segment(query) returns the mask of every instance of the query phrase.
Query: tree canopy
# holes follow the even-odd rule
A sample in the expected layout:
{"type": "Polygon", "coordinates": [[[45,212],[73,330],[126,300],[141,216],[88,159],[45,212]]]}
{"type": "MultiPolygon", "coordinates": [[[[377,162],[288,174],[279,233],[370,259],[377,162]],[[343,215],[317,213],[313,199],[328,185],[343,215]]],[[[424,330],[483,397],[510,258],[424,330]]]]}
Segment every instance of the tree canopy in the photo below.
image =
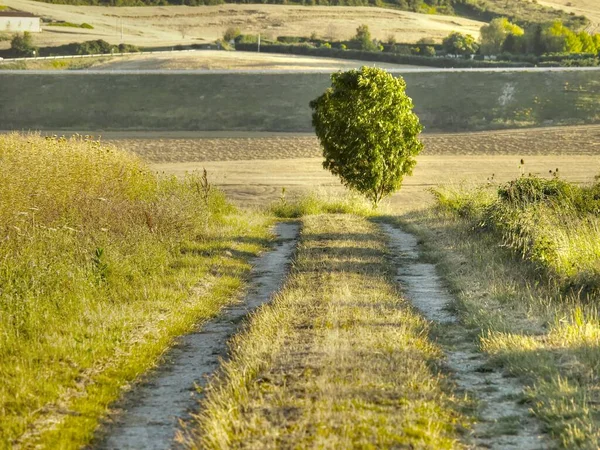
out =
{"type": "Polygon", "coordinates": [[[322,95],[310,103],[313,113],[313,124],[323,149],[324,167],[339,177],[344,185],[366,196],[375,206],[385,197],[399,189],[405,175],[410,175],[416,163],[415,157],[424,147],[417,137],[422,130],[419,119],[413,112],[413,101],[405,94],[406,84],[402,78],[393,76],[384,70],[372,67],[363,67],[359,69],[333,74],[331,87],[322,95]]]}

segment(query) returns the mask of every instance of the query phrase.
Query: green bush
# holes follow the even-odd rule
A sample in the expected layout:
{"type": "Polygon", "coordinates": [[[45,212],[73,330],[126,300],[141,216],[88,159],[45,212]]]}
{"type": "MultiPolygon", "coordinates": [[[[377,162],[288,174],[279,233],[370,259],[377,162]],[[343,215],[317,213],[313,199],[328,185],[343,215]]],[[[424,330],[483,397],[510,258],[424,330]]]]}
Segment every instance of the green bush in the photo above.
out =
{"type": "Polygon", "coordinates": [[[11,50],[15,56],[28,57],[36,55],[37,47],[33,43],[33,39],[32,35],[28,32],[24,32],[23,34],[18,33],[14,35],[11,41],[11,50]]]}
{"type": "Polygon", "coordinates": [[[580,190],[577,186],[562,180],[556,178],[552,179],[546,179],[535,176],[528,176],[519,178],[504,185],[499,188],[498,193],[499,199],[505,202],[521,204],[532,204],[550,200],[561,202],[566,201],[572,201],[578,194],[580,190]]]}

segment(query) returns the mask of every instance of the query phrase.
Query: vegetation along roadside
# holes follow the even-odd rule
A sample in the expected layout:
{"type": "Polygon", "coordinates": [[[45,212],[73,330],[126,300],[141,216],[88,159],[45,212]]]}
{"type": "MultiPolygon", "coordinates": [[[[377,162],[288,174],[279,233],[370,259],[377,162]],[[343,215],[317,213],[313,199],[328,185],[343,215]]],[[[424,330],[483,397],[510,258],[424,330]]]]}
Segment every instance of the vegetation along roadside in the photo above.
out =
{"type": "Polygon", "coordinates": [[[270,218],[237,211],[200,175],[187,175],[184,180],[154,175],[137,157],[83,137],[63,138],[10,134],[0,136],[0,175],[4,181],[0,187],[0,361],[0,415],[0,448],[16,444],[54,448],[79,448],[89,442],[100,418],[129,382],[155,364],[172,339],[220,312],[220,308],[236,298],[250,269],[249,259],[268,245],[270,218]]]}
{"type": "Polygon", "coordinates": [[[404,216],[399,220],[422,238],[429,258],[440,262],[441,269],[458,300],[456,306],[464,322],[471,326],[479,341],[481,350],[490,356],[490,365],[502,367],[527,385],[524,400],[562,448],[597,448],[600,443],[599,418],[600,391],[598,381],[600,354],[600,322],[596,301],[598,294],[598,230],[597,185],[577,186],[556,178],[557,171],[553,170],[554,177],[547,179],[525,176],[502,186],[486,186],[473,189],[445,188],[436,190],[438,204],[436,208],[404,216]]]}

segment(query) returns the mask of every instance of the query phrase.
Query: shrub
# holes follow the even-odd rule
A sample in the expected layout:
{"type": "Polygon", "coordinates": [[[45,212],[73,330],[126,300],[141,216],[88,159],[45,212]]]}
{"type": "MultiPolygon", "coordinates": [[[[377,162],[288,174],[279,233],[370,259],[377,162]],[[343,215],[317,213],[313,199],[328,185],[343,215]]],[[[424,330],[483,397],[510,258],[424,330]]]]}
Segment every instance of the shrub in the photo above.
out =
{"type": "Polygon", "coordinates": [[[22,57],[34,56],[37,48],[33,43],[32,35],[28,32],[25,32],[22,34],[17,33],[12,39],[11,42],[11,49],[13,53],[17,56],[24,56],[22,57]]]}
{"type": "Polygon", "coordinates": [[[325,159],[323,166],[340,177],[344,185],[366,196],[375,207],[384,198],[400,188],[404,175],[410,174],[416,163],[415,157],[421,150],[423,146],[418,137],[422,127],[417,116],[412,112],[413,102],[405,93],[406,84],[402,78],[396,78],[379,68],[363,67],[362,68],[332,75],[332,86],[322,95],[310,103],[313,113],[313,124],[322,146],[325,159]]]}
{"type": "Polygon", "coordinates": [[[356,34],[353,40],[358,46],[361,50],[370,51],[375,51],[377,48],[371,36],[369,29],[367,25],[361,25],[356,29],[356,34]]]}

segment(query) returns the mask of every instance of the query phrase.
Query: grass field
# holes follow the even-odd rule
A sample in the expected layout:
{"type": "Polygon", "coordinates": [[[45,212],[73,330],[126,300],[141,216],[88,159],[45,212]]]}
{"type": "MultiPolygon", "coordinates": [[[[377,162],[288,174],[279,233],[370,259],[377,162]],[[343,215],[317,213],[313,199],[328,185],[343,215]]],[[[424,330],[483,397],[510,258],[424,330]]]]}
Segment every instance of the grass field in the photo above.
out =
{"type": "Polygon", "coordinates": [[[13,443],[24,447],[77,448],[91,440],[99,420],[130,382],[155,364],[173,339],[218,313],[223,306],[235,300],[250,268],[249,260],[269,244],[269,218],[258,215],[237,215],[219,192],[202,189],[202,178],[190,176],[180,181],[170,177],[156,177],[138,158],[109,146],[80,138],[69,140],[13,135],[0,136],[0,170],[3,180],[0,198],[0,286],[0,361],[0,448],[9,448],[13,443]]]}
{"type": "Polygon", "coordinates": [[[522,177],[510,185],[500,184],[501,188],[518,195],[514,197],[499,195],[497,184],[468,189],[444,188],[437,191],[441,208],[404,216],[403,221],[412,225],[413,229],[426,244],[430,258],[441,262],[441,267],[459,300],[458,306],[464,321],[480,331],[479,337],[481,350],[490,356],[490,365],[503,367],[526,383],[526,401],[561,448],[597,448],[600,443],[597,375],[599,357],[598,274],[598,218],[593,209],[594,200],[591,194],[597,187],[595,180],[582,188],[551,178],[547,181],[522,177]]]}
{"type": "MultiPolygon", "coordinates": [[[[321,168],[312,137],[238,135],[227,139],[217,135],[200,140],[170,134],[173,141],[146,136],[150,145],[144,154],[144,141],[116,134],[113,143],[136,151],[151,162],[152,173],[135,157],[92,140],[0,135],[3,181],[0,208],[3,259],[0,265],[2,314],[0,407],[2,414],[1,444],[77,448],[92,440],[98,421],[130,382],[153,366],[175,337],[218,313],[221,307],[237,298],[248,274],[250,258],[268,245],[271,215],[234,211],[214,189],[208,194],[200,177],[183,176],[185,171],[207,168],[209,182],[224,189],[242,206],[268,206],[279,215],[335,211],[374,213],[343,202],[324,207],[315,199],[294,210],[292,198],[320,187],[325,198],[342,191],[338,182],[321,168]],[[281,187],[287,187],[285,203],[281,200],[281,187]],[[254,159],[238,158],[247,151],[254,159]]],[[[233,358],[217,382],[208,389],[209,406],[199,420],[205,445],[214,447],[220,442],[252,446],[298,442],[308,445],[407,445],[454,448],[469,442],[474,400],[455,390],[451,375],[444,370],[439,335],[412,309],[393,283],[386,241],[376,223],[356,215],[302,217],[303,234],[291,277],[275,302],[262,310],[233,344],[233,358]]],[[[543,175],[558,167],[563,179],[591,183],[598,172],[598,126],[425,136],[427,150],[403,188],[387,205],[388,220],[414,227],[429,250],[428,259],[442,261],[446,279],[458,298],[457,309],[491,365],[515,374],[527,387],[524,398],[558,443],[568,448],[597,444],[595,369],[598,322],[593,308],[572,299],[561,303],[550,285],[534,282],[540,278],[483,235],[472,236],[473,225],[432,210],[414,213],[432,204],[429,189],[443,182],[501,182],[520,176],[519,159],[524,156],[526,171],[543,175]]],[[[198,445],[198,434],[189,428],[188,445],[198,445]]]]}
{"type": "Polygon", "coordinates": [[[231,345],[234,350],[232,361],[226,365],[221,379],[209,390],[207,405],[200,419],[200,429],[188,439],[188,448],[387,448],[396,447],[419,448],[460,448],[458,429],[468,423],[459,410],[456,399],[445,393],[445,378],[433,368],[441,351],[427,339],[427,323],[412,310],[396,289],[385,240],[378,226],[360,217],[320,215],[304,218],[302,238],[291,277],[275,301],[260,312],[246,333],[240,334],[231,345]]]}
{"type": "MultiPolygon", "coordinates": [[[[296,72],[282,73],[271,71],[264,73],[159,72],[119,73],[65,71],[48,73],[22,72],[0,72],[0,122],[5,129],[83,130],[87,132],[128,130],[215,131],[278,131],[295,132],[312,130],[309,102],[323,92],[330,84],[330,75],[326,73],[296,72]],[[71,95],[77,89],[78,95],[71,95]]],[[[592,124],[600,122],[600,71],[525,71],[521,72],[473,71],[431,71],[422,73],[406,70],[407,93],[413,98],[416,111],[428,132],[437,131],[483,130],[524,127],[592,124]]]]}
{"type": "Polygon", "coordinates": [[[35,36],[35,44],[41,46],[50,46],[95,39],[102,39],[115,44],[121,43],[121,22],[123,26],[123,42],[141,46],[162,46],[211,42],[221,38],[227,27],[239,27],[242,32],[248,34],[260,34],[265,38],[273,39],[281,35],[310,36],[314,32],[319,37],[331,40],[347,39],[355,35],[356,29],[361,24],[368,24],[374,37],[384,40],[393,34],[398,42],[414,42],[424,37],[440,40],[452,31],[459,31],[478,36],[482,22],[451,16],[431,15],[377,8],[351,7],[311,7],[276,5],[228,5],[195,7],[175,6],[147,7],[104,7],[57,5],[27,0],[3,0],[3,4],[15,9],[33,13],[39,16],[76,23],[86,22],[93,26],[93,30],[74,28],[44,27],[43,33],[35,36]]]}

